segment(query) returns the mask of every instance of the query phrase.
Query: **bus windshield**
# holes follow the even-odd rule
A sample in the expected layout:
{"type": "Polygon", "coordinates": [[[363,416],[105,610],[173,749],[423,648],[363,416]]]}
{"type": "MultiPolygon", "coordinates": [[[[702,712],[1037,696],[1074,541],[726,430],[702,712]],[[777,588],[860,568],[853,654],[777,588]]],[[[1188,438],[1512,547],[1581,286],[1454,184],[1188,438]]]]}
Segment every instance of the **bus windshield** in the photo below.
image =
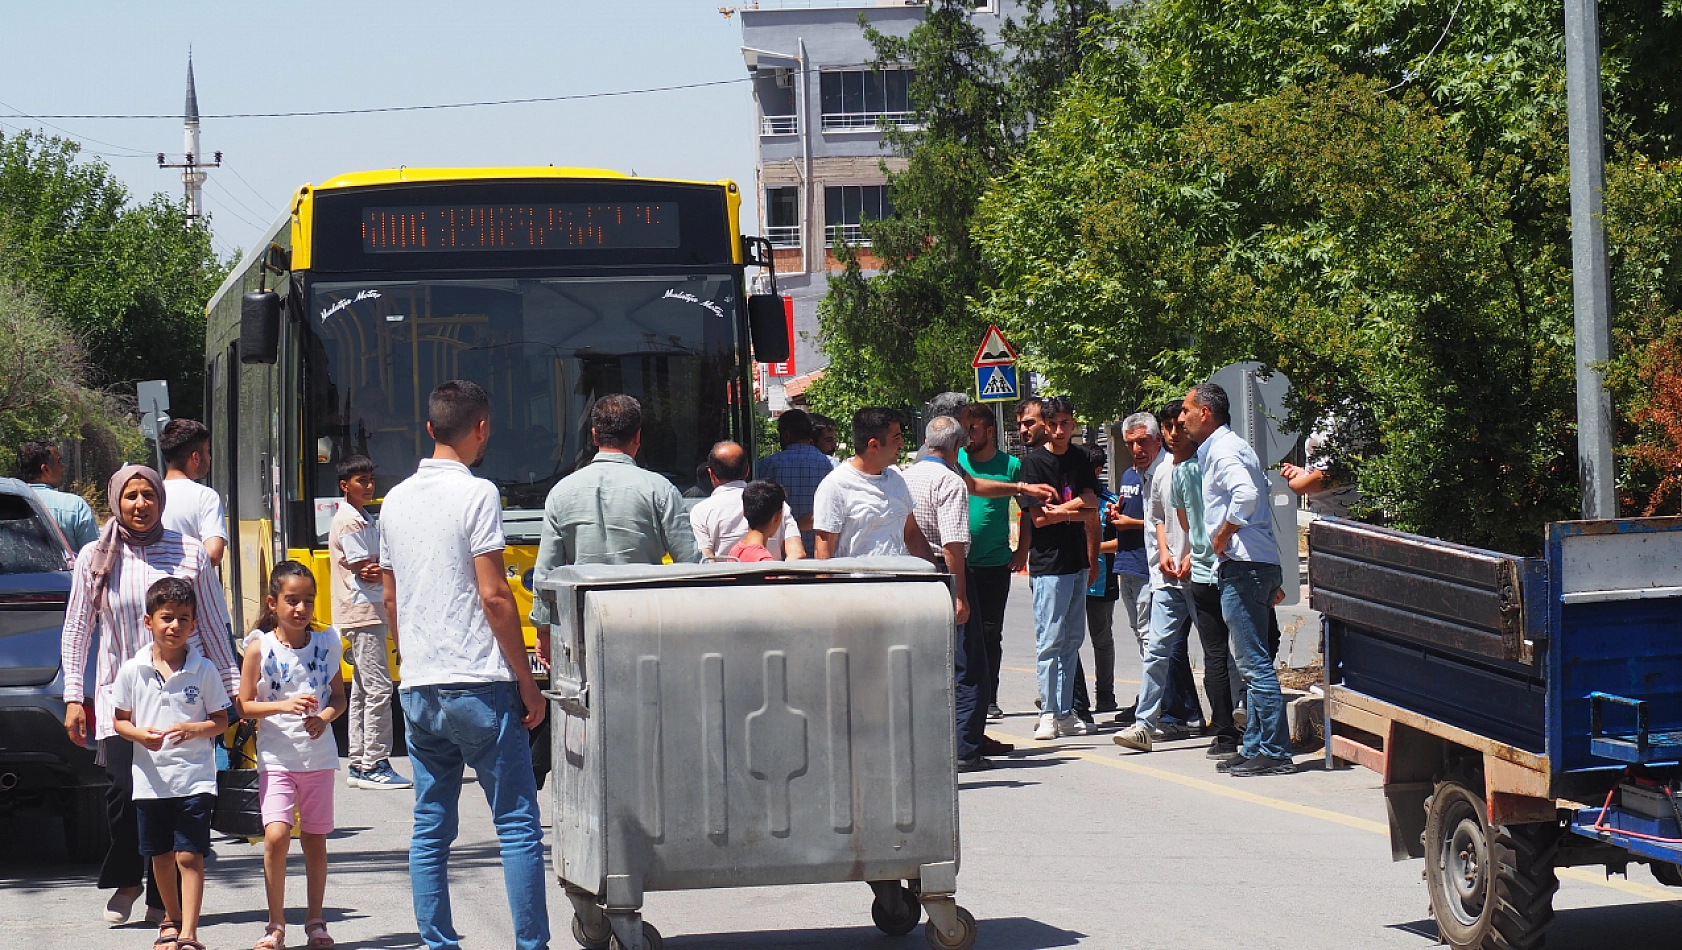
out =
{"type": "Polygon", "coordinates": [[[597,398],[617,392],[635,396],[644,410],[639,463],[688,491],[713,442],[734,436],[729,394],[740,365],[737,312],[739,287],[729,274],[644,277],[549,277],[441,280],[367,280],[313,283],[306,340],[306,386],[316,451],[314,481],[319,536],[325,533],[322,501],[339,496],[335,465],[350,454],[368,455],[376,464],[377,499],[433,451],[425,426],[427,396],[434,385],[453,378],[471,379],[486,387],[492,400],[491,439],[476,473],[501,487],[510,540],[533,540],[549,487],[595,455],[587,413],[597,398]]]}

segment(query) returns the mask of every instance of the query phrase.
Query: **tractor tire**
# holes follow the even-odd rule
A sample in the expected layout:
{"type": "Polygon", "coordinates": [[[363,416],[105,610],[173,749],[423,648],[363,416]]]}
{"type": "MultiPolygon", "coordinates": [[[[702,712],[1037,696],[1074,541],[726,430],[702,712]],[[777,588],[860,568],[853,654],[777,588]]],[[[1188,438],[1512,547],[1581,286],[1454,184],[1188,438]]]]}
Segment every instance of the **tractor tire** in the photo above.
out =
{"type": "Polygon", "coordinates": [[[1437,920],[1440,940],[1456,950],[1535,950],[1544,946],[1546,931],[1554,919],[1552,901],[1559,884],[1553,864],[1558,852],[1560,829],[1554,822],[1489,827],[1483,796],[1474,790],[1483,784],[1458,775],[1438,782],[1427,806],[1425,841],[1427,878],[1432,916],[1437,920]]]}

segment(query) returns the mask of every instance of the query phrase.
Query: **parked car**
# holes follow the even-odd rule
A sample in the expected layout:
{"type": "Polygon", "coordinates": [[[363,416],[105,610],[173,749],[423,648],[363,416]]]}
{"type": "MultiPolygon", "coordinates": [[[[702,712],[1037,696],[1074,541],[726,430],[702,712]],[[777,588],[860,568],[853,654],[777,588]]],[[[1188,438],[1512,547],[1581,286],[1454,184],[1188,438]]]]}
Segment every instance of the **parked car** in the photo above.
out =
{"type": "Polygon", "coordinates": [[[66,847],[72,861],[85,862],[102,859],[110,843],[105,800],[109,782],[103,768],[96,765],[94,751],[72,742],[64,729],[63,674],[60,663],[62,630],[71,584],[72,553],[56,523],[27,485],[14,479],[0,479],[0,813],[32,808],[50,810],[62,815],[66,847]]]}

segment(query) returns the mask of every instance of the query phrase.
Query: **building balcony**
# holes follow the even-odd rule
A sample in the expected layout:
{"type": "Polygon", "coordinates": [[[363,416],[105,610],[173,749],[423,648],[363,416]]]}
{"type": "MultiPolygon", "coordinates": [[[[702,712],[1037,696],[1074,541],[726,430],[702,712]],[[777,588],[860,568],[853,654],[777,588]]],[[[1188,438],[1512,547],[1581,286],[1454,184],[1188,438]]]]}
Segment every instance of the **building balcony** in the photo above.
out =
{"type": "Polygon", "coordinates": [[[801,228],[798,224],[788,226],[766,226],[765,231],[765,236],[774,248],[797,248],[801,246],[801,228]]]}
{"type": "Polygon", "coordinates": [[[760,134],[763,137],[799,134],[799,119],[797,115],[761,115],[760,134]]]}
{"type": "Polygon", "coordinates": [[[821,127],[824,132],[872,131],[876,130],[884,123],[904,128],[913,128],[917,126],[916,115],[913,111],[894,112],[824,113],[821,118],[821,127]]]}
{"type": "Polygon", "coordinates": [[[860,225],[852,224],[826,226],[825,233],[826,247],[832,247],[843,243],[855,247],[869,247],[870,243],[866,238],[860,225]]]}

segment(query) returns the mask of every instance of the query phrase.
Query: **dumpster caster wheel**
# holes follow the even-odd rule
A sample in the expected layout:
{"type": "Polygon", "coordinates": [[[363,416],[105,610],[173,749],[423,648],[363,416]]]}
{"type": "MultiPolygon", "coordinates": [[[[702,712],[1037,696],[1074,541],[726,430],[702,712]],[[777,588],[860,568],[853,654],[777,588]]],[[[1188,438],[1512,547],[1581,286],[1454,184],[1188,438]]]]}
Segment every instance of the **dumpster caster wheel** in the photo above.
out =
{"type": "MultiPolygon", "coordinates": [[[[642,925],[642,936],[644,950],[662,950],[662,939],[657,929],[645,921],[642,925]]],[[[626,950],[615,935],[606,946],[613,950],[626,950]]]]}
{"type": "Polygon", "coordinates": [[[880,898],[873,900],[871,907],[871,914],[875,926],[885,934],[899,936],[911,932],[922,919],[922,908],[915,893],[908,888],[901,886],[900,890],[902,909],[897,913],[884,906],[880,898]]]}
{"type": "Polygon", "coordinates": [[[583,921],[575,914],[572,919],[572,933],[574,938],[584,950],[609,950],[611,938],[611,929],[604,919],[599,934],[592,934],[586,927],[583,921]]]}
{"type": "Polygon", "coordinates": [[[975,945],[977,938],[977,924],[972,914],[964,907],[956,907],[957,932],[951,939],[941,932],[932,918],[925,927],[925,935],[928,945],[935,950],[971,950],[975,945]]]}

